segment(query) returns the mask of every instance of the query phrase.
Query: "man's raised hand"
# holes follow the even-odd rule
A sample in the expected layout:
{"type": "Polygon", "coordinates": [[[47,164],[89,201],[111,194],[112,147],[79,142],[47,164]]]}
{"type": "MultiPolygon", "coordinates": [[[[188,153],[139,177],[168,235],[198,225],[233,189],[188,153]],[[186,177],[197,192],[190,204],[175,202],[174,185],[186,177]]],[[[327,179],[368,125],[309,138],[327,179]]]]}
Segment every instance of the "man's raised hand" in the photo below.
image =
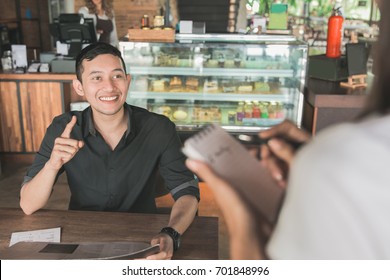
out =
{"type": "Polygon", "coordinates": [[[76,116],[72,116],[71,120],[66,126],[63,132],[60,137],[56,138],[50,159],[48,163],[51,168],[58,170],[66,163],[72,159],[75,155],[84,145],[83,141],[72,139],[70,137],[71,132],[77,121],[76,116]]]}

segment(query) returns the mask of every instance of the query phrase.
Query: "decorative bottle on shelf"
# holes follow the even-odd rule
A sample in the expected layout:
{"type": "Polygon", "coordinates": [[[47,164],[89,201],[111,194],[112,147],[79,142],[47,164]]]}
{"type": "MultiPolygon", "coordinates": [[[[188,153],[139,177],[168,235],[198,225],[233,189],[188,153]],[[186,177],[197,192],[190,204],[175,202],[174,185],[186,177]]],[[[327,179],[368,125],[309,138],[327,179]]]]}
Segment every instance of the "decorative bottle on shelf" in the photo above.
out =
{"type": "Polygon", "coordinates": [[[149,29],[150,27],[149,16],[147,15],[143,15],[143,17],[141,19],[141,29],[149,29]]]}
{"type": "Polygon", "coordinates": [[[261,112],[259,106],[259,104],[256,100],[254,103],[253,101],[253,106],[252,117],[256,119],[260,118],[261,116],[261,112]]]}
{"type": "Polygon", "coordinates": [[[247,101],[245,104],[244,110],[245,114],[245,118],[250,119],[252,118],[252,105],[250,101],[247,101]]]}
{"type": "Polygon", "coordinates": [[[231,124],[236,124],[236,112],[234,111],[228,111],[228,123],[231,124]]]}
{"type": "Polygon", "coordinates": [[[263,118],[268,119],[269,117],[268,111],[268,107],[269,103],[267,102],[262,102],[260,105],[261,114],[261,118],[263,118]]]}
{"type": "Polygon", "coordinates": [[[238,106],[236,110],[236,118],[237,124],[241,124],[243,119],[245,115],[244,110],[244,103],[239,101],[238,106]]]}
{"type": "Polygon", "coordinates": [[[269,106],[268,107],[268,116],[270,119],[274,119],[276,118],[277,106],[276,102],[271,102],[269,106]]]}
{"type": "Polygon", "coordinates": [[[285,117],[285,111],[284,107],[282,103],[277,103],[277,107],[276,107],[277,109],[276,114],[276,118],[280,119],[284,119],[285,117]]]}

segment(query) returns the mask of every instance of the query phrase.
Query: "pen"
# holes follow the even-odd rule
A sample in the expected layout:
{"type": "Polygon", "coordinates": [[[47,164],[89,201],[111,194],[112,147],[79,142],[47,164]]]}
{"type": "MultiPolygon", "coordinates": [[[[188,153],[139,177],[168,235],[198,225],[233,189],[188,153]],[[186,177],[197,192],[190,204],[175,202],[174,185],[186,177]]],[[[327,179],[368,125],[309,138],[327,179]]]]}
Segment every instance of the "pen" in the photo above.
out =
{"type": "Polygon", "coordinates": [[[258,145],[267,144],[270,139],[281,139],[291,145],[295,150],[301,147],[304,143],[305,142],[298,142],[287,139],[281,138],[282,137],[265,138],[261,138],[256,134],[251,135],[243,134],[239,134],[237,137],[237,138],[241,143],[249,145],[258,145]]]}

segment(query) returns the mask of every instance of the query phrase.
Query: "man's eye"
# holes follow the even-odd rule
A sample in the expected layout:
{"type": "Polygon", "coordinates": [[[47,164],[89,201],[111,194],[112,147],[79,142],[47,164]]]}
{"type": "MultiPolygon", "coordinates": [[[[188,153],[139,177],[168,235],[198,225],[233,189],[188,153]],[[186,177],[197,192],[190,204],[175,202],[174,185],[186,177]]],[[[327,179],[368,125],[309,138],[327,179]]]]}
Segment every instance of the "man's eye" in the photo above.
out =
{"type": "Polygon", "coordinates": [[[124,75],[120,74],[116,74],[118,75],[114,75],[113,78],[116,79],[123,79],[124,75]]]}
{"type": "Polygon", "coordinates": [[[92,80],[96,80],[97,81],[101,80],[101,77],[100,76],[99,76],[92,77],[92,80]]]}

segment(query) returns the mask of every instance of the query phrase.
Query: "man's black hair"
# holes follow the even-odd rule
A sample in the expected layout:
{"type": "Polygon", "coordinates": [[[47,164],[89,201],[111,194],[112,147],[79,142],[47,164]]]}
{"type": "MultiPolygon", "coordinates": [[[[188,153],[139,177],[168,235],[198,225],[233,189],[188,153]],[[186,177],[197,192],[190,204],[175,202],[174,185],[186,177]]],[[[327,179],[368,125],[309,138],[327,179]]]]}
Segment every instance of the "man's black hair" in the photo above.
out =
{"type": "Polygon", "coordinates": [[[106,54],[110,54],[114,56],[120,57],[125,73],[126,74],[127,74],[126,70],[126,66],[124,61],[119,50],[113,46],[107,43],[101,42],[97,42],[91,44],[87,46],[83,49],[81,51],[77,56],[76,59],[76,74],[77,78],[81,83],[82,81],[81,77],[83,70],[83,68],[82,63],[85,59],[89,61],[93,60],[95,58],[99,55],[106,54]]]}

